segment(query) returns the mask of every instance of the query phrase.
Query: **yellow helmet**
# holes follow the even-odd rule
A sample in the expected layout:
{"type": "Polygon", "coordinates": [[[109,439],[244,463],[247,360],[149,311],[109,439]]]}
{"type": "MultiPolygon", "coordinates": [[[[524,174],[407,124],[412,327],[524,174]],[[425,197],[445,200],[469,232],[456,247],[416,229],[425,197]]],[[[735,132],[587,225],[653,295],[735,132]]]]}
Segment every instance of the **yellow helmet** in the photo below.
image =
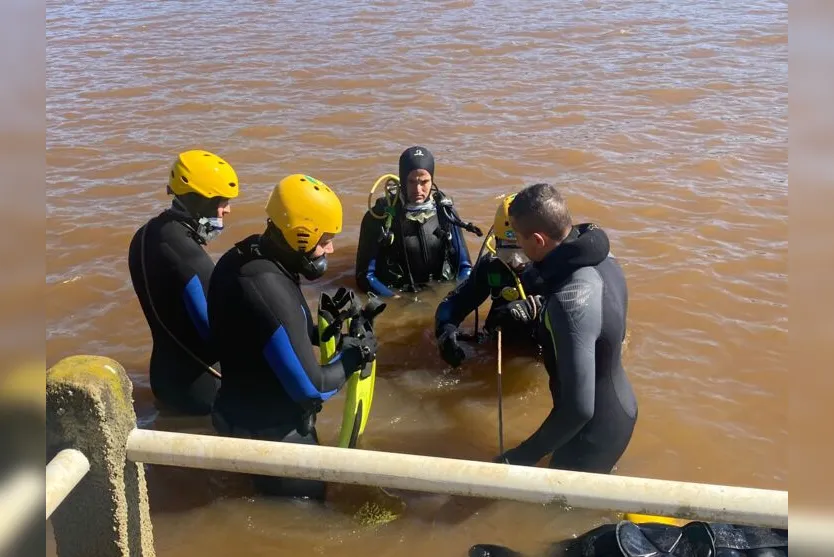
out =
{"type": "Polygon", "coordinates": [[[497,241],[516,243],[516,236],[510,225],[509,216],[509,206],[517,194],[514,193],[503,198],[495,214],[493,226],[493,233],[497,241]]]}
{"type": "Polygon", "coordinates": [[[239,183],[237,175],[232,166],[220,157],[207,151],[197,149],[181,152],[173,164],[171,170],[168,184],[170,191],[177,195],[195,193],[206,198],[221,197],[229,199],[237,198],[239,191],[239,183]]]}
{"type": "Polygon", "coordinates": [[[292,249],[306,253],[312,250],[318,243],[324,234],[339,234],[342,229],[343,212],[341,203],[335,192],[324,183],[310,176],[299,174],[295,174],[286,177],[274,188],[266,204],[266,214],[283,236],[292,249]]]}

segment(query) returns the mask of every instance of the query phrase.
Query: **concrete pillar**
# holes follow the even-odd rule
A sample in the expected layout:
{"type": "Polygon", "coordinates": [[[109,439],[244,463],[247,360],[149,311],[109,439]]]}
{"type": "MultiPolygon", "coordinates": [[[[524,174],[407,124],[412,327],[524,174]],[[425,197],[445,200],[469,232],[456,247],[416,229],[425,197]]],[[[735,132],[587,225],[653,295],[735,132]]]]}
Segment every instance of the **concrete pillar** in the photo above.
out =
{"type": "Polygon", "coordinates": [[[143,465],[125,460],[127,436],[137,426],[132,397],[132,385],[122,366],[112,359],[94,356],[74,356],[63,359],[47,372],[46,390],[47,456],[49,460],[62,449],[71,448],[81,451],[90,461],[90,471],[60,505],[51,517],[59,557],[78,557],[94,555],[104,557],[154,557],[154,549],[146,484],[143,465]]]}

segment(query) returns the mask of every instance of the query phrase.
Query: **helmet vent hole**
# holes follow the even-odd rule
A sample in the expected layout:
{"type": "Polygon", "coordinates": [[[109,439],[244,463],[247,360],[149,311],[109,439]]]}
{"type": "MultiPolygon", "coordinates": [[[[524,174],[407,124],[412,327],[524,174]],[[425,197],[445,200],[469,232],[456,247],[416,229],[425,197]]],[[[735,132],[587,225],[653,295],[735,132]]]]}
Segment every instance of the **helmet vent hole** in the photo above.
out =
{"type": "Polygon", "coordinates": [[[218,161],[218,164],[223,165],[226,163],[223,161],[218,161]]]}
{"type": "Polygon", "coordinates": [[[230,182],[228,185],[232,188],[236,188],[237,186],[237,184],[233,182],[230,182]]]}
{"type": "Polygon", "coordinates": [[[182,177],[181,175],[181,180],[185,183],[186,183],[187,185],[188,181],[187,177],[183,175],[182,177]]]}
{"type": "Polygon", "coordinates": [[[172,169],[171,174],[172,179],[175,175],[174,171],[172,169]]]}
{"type": "Polygon", "coordinates": [[[300,181],[304,182],[307,180],[304,178],[300,178],[300,181]]]}
{"type": "Polygon", "coordinates": [[[208,153],[203,153],[203,156],[207,156],[205,157],[212,156],[208,153]]]}
{"type": "Polygon", "coordinates": [[[316,191],[320,191],[320,187],[318,186],[314,186],[314,188],[316,191]]]}

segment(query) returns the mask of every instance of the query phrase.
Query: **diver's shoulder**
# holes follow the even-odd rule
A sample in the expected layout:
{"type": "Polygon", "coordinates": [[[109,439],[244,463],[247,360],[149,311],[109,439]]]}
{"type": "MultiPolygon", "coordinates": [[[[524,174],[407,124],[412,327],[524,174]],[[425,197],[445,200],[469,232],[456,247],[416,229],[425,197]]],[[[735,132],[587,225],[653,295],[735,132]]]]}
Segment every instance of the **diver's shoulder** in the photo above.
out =
{"type": "Polygon", "coordinates": [[[619,260],[613,255],[609,253],[609,255],[604,260],[594,267],[604,282],[609,283],[613,281],[624,283],[626,282],[625,272],[619,260]]]}
{"type": "Polygon", "coordinates": [[[604,261],[599,264],[594,266],[585,266],[575,270],[565,282],[559,288],[564,288],[573,283],[587,283],[593,285],[602,284],[602,277],[598,267],[604,263],[604,261]]]}
{"type": "Polygon", "coordinates": [[[601,300],[603,288],[603,279],[596,267],[582,267],[574,272],[554,290],[549,302],[556,305],[566,312],[570,313],[586,307],[601,300]]]}

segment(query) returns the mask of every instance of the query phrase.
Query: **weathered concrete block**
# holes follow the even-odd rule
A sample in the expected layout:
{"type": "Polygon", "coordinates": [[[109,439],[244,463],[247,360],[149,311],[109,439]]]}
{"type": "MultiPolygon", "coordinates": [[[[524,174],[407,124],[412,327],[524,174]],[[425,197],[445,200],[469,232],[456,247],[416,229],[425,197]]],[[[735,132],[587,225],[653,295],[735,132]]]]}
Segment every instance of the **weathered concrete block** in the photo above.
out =
{"type": "Polygon", "coordinates": [[[94,356],[74,356],[63,359],[47,372],[46,392],[47,408],[47,458],[51,459],[57,452],[65,448],[76,448],[85,454],[90,462],[90,471],[51,517],[59,557],[86,557],[92,555],[104,557],[154,557],[154,550],[146,483],[143,466],[126,460],[127,436],[137,426],[132,401],[132,385],[123,367],[115,360],[94,356]]]}

